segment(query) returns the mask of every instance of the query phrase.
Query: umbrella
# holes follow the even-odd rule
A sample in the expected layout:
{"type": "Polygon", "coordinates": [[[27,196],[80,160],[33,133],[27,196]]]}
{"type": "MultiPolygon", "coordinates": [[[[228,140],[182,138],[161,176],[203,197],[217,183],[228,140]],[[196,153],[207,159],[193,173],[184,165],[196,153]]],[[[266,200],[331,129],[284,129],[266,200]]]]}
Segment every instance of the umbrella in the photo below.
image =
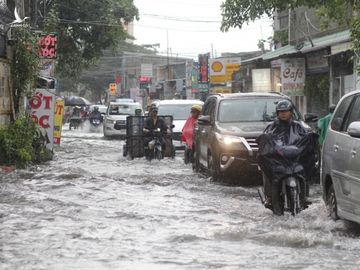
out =
{"type": "Polygon", "coordinates": [[[91,105],[91,102],[86,99],[82,97],[76,96],[72,96],[70,97],[65,97],[65,106],[84,106],[91,105]]]}

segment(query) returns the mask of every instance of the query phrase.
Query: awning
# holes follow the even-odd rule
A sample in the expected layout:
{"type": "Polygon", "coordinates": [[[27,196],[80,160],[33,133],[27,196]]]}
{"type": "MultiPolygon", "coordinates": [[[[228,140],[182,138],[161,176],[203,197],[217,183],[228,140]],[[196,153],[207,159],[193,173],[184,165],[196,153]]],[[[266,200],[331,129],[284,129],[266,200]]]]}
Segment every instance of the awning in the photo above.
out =
{"type": "Polygon", "coordinates": [[[350,40],[350,30],[344,30],[346,31],[339,32],[321,37],[312,39],[312,43],[309,41],[304,41],[302,48],[297,49],[294,45],[288,45],[271,52],[262,55],[262,60],[269,60],[279,58],[284,56],[289,55],[300,53],[306,53],[323,49],[333,45],[342,43],[346,42],[350,40]]]}

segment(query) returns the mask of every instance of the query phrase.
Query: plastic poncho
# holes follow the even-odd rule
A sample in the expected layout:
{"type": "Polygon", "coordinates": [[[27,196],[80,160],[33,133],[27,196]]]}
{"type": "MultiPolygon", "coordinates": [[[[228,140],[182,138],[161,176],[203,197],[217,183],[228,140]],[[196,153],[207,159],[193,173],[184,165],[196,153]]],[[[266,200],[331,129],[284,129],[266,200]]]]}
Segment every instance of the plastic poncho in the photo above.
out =
{"type": "Polygon", "coordinates": [[[279,120],[275,121],[266,128],[263,134],[258,137],[257,141],[259,145],[259,148],[257,156],[258,164],[267,177],[274,180],[279,180],[285,177],[291,173],[289,162],[278,153],[282,146],[291,145],[298,146],[300,153],[298,163],[304,167],[303,175],[306,179],[310,179],[312,173],[315,166],[316,158],[316,152],[317,134],[311,132],[307,132],[301,124],[295,121],[291,121],[288,123],[281,123],[279,120]]]}
{"type": "Polygon", "coordinates": [[[332,115],[332,113],[329,113],[329,114],[322,118],[318,120],[317,126],[319,130],[319,144],[322,145],[323,145],[327,131],[332,115]]]}
{"type": "Polygon", "coordinates": [[[192,149],[193,143],[193,133],[197,119],[193,118],[194,117],[189,117],[186,122],[182,130],[181,142],[186,142],[186,143],[189,149],[192,149]]]}

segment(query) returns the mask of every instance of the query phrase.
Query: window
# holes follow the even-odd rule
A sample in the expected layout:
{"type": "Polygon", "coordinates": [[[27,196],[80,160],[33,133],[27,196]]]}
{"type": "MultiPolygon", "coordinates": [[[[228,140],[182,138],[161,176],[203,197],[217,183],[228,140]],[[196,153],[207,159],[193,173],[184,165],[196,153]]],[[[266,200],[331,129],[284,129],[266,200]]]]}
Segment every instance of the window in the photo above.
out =
{"type": "Polygon", "coordinates": [[[205,103],[205,104],[203,112],[203,116],[204,115],[208,116],[206,115],[212,116],[214,113],[214,109],[216,104],[216,100],[215,99],[211,99],[209,100],[205,103]]]}
{"type": "Polygon", "coordinates": [[[354,96],[349,96],[342,101],[336,111],[332,121],[331,124],[331,129],[335,130],[336,131],[343,131],[342,127],[344,126],[344,120],[351,104],[354,98],[354,96]]]}
{"type": "Polygon", "coordinates": [[[123,104],[119,105],[113,104],[109,106],[109,115],[135,115],[135,111],[136,109],[140,109],[142,108],[138,105],[134,104],[123,104]]]}
{"type": "MultiPolygon", "coordinates": [[[[221,122],[270,122],[274,120],[277,116],[276,111],[276,105],[279,99],[269,98],[265,98],[255,97],[257,98],[237,99],[230,99],[221,101],[219,108],[219,112],[218,119],[221,122]]],[[[294,110],[293,118],[296,120],[300,120],[300,117],[296,110],[294,110]]]]}
{"type": "Polygon", "coordinates": [[[191,106],[192,108],[193,104],[171,104],[165,105],[159,105],[159,115],[172,115],[174,120],[185,120],[190,116],[191,106]]]}
{"type": "Polygon", "coordinates": [[[351,123],[356,121],[360,121],[360,96],[357,96],[356,100],[354,101],[350,111],[348,115],[349,115],[346,120],[344,126],[342,130],[346,132],[348,128],[351,123]]]}

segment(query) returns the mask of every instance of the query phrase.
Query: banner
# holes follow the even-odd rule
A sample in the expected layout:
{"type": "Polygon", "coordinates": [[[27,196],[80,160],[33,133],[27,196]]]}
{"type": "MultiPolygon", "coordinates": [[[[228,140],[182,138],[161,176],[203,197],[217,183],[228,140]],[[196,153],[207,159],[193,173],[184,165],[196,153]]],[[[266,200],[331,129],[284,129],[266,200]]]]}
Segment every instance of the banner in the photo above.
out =
{"type": "Polygon", "coordinates": [[[65,103],[63,99],[58,98],[56,101],[55,109],[54,122],[54,144],[56,145],[60,145],[61,141],[61,134],[62,130],[63,120],[64,109],[65,103]]]}
{"type": "Polygon", "coordinates": [[[39,74],[40,76],[49,77],[54,77],[55,75],[55,61],[53,60],[41,59],[40,62],[40,70],[39,74]]]}
{"type": "Polygon", "coordinates": [[[49,143],[47,144],[47,148],[52,151],[53,150],[54,134],[54,123],[55,105],[56,101],[55,99],[55,95],[44,89],[36,89],[34,96],[30,99],[29,104],[31,111],[31,115],[37,125],[46,130],[49,139],[49,143]]]}
{"type": "Polygon", "coordinates": [[[202,84],[207,84],[209,81],[209,57],[210,57],[209,53],[207,54],[200,54],[199,57],[199,73],[198,82],[202,84]]]}
{"type": "Polygon", "coordinates": [[[305,58],[290,58],[288,59],[282,59],[281,72],[281,78],[282,90],[284,94],[291,96],[304,96],[305,76],[305,58]]]}

